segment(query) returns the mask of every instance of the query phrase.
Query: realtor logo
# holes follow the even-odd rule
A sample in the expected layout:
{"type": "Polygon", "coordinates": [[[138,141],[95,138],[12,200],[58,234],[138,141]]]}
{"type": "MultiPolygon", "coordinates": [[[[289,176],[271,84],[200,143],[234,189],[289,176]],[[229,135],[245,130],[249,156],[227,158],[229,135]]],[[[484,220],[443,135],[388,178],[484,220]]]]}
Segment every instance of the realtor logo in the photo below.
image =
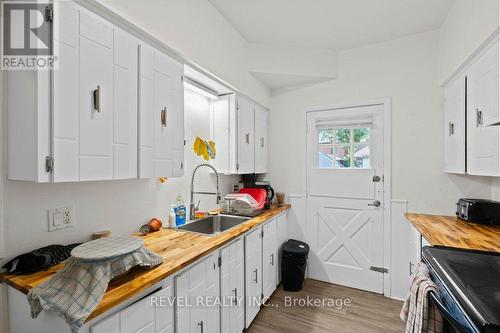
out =
{"type": "Polygon", "coordinates": [[[3,16],[2,29],[2,69],[17,70],[48,69],[52,69],[54,64],[52,37],[52,6],[49,2],[29,1],[2,1],[3,16]]]}

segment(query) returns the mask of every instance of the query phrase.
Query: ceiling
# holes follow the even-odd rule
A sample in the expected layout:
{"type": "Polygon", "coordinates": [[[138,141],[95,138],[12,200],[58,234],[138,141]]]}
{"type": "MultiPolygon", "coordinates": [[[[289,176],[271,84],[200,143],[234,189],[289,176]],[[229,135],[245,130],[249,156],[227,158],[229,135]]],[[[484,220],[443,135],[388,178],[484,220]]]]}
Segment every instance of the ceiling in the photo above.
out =
{"type": "Polygon", "coordinates": [[[216,8],[248,42],[280,45],[338,51],[390,40],[409,35],[439,28],[446,16],[454,0],[250,0],[209,0],[216,8]]]}

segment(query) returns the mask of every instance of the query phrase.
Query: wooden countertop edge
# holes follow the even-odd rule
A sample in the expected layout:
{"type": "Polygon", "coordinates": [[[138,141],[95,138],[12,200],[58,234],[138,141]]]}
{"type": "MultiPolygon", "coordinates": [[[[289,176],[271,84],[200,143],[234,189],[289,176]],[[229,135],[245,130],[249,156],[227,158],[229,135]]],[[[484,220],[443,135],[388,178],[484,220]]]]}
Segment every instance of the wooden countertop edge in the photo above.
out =
{"type": "Polygon", "coordinates": [[[462,220],[454,216],[436,215],[415,213],[407,212],[404,216],[432,246],[441,246],[453,248],[494,252],[500,252],[500,226],[483,225],[462,220]]]}
{"type": "MultiPolygon", "coordinates": [[[[291,208],[291,205],[286,204],[281,206],[276,206],[258,216],[247,221],[233,230],[216,236],[210,236],[200,235],[202,241],[206,237],[216,240],[214,246],[208,246],[194,256],[187,258],[180,263],[168,268],[165,267],[165,262],[156,267],[149,270],[144,270],[138,269],[134,272],[128,273],[135,275],[132,279],[126,275],[122,279],[130,280],[121,283],[119,278],[114,284],[119,284],[111,292],[121,291],[120,297],[103,297],[99,305],[85,321],[88,322],[137,294],[144,291],[188,266],[208,254],[227,244],[252,229],[259,226],[274,217],[291,208]],[[157,275],[155,271],[165,269],[165,271],[157,275]],[[151,275],[155,275],[154,277],[148,277],[151,275]],[[134,283],[133,287],[129,284],[134,283]],[[125,291],[121,290],[125,287],[125,291]]],[[[4,273],[0,275],[0,282],[5,283],[26,295],[31,289],[26,283],[20,284],[15,280],[23,278],[26,279],[26,276],[14,276],[4,273]]],[[[37,272],[40,274],[50,276],[64,266],[63,262],[42,272],[37,272]]],[[[184,231],[171,229],[172,231],[182,233],[188,233],[184,231]]]]}

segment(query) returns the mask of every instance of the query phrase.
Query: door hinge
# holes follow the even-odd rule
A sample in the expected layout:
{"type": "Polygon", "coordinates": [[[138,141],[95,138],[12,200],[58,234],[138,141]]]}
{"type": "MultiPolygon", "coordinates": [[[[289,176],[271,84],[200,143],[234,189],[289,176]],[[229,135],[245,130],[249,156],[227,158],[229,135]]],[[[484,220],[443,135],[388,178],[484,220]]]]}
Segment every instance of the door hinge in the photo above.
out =
{"type": "Polygon", "coordinates": [[[220,257],[218,257],[218,266],[221,267],[222,263],[222,258],[220,257]]]}
{"type": "Polygon", "coordinates": [[[54,167],[54,159],[50,156],[46,156],[45,161],[45,171],[49,173],[53,171],[54,167]]]}
{"type": "Polygon", "coordinates": [[[382,267],[378,267],[370,266],[370,270],[381,273],[388,273],[388,269],[382,267]]]}
{"type": "Polygon", "coordinates": [[[51,5],[47,5],[45,9],[45,20],[48,22],[53,22],[54,13],[53,6],[51,5]]]}
{"type": "Polygon", "coordinates": [[[239,163],[236,164],[236,169],[239,170],[239,163]]]}
{"type": "Polygon", "coordinates": [[[238,112],[240,108],[239,103],[240,102],[236,102],[236,109],[238,112]]]}

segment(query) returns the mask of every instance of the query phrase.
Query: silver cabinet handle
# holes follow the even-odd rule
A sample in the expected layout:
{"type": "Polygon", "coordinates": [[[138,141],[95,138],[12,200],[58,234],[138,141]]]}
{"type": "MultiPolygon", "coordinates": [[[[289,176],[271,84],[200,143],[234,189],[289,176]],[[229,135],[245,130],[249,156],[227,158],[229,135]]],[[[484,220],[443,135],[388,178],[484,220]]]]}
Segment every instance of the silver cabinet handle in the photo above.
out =
{"type": "Polygon", "coordinates": [[[165,106],[161,111],[161,123],[162,127],[166,127],[167,125],[167,111],[165,106]]]}
{"type": "Polygon", "coordinates": [[[483,120],[484,122],[483,115],[483,111],[477,108],[476,109],[476,127],[483,125],[483,120]]]}
{"type": "Polygon", "coordinates": [[[250,142],[250,135],[248,132],[245,136],[245,140],[248,145],[250,142]]]}
{"type": "Polygon", "coordinates": [[[274,266],[274,253],[272,253],[271,256],[271,265],[274,266]]]}
{"type": "Polygon", "coordinates": [[[254,280],[252,280],[256,283],[258,283],[258,269],[255,269],[253,272],[255,276],[254,280]]]}
{"type": "Polygon", "coordinates": [[[448,126],[449,132],[449,136],[454,135],[454,128],[455,124],[451,122],[449,122],[449,128],[448,126]]]}
{"type": "Polygon", "coordinates": [[[261,147],[264,148],[264,140],[265,140],[263,136],[261,139],[261,147]]]}
{"type": "Polygon", "coordinates": [[[204,329],[204,325],[203,321],[200,321],[198,324],[199,327],[200,325],[200,333],[203,333],[204,329]]]}
{"type": "Polygon", "coordinates": [[[237,288],[235,288],[234,290],[233,288],[234,300],[234,305],[237,305],[237,296],[238,298],[237,288]]]}
{"type": "Polygon", "coordinates": [[[381,202],[379,200],[375,200],[374,202],[373,200],[373,203],[367,205],[370,206],[379,207],[381,206],[381,202]]]}
{"type": "Polygon", "coordinates": [[[94,111],[100,113],[101,109],[101,94],[100,85],[97,85],[97,87],[94,91],[93,89],[93,105],[94,111]]]}

